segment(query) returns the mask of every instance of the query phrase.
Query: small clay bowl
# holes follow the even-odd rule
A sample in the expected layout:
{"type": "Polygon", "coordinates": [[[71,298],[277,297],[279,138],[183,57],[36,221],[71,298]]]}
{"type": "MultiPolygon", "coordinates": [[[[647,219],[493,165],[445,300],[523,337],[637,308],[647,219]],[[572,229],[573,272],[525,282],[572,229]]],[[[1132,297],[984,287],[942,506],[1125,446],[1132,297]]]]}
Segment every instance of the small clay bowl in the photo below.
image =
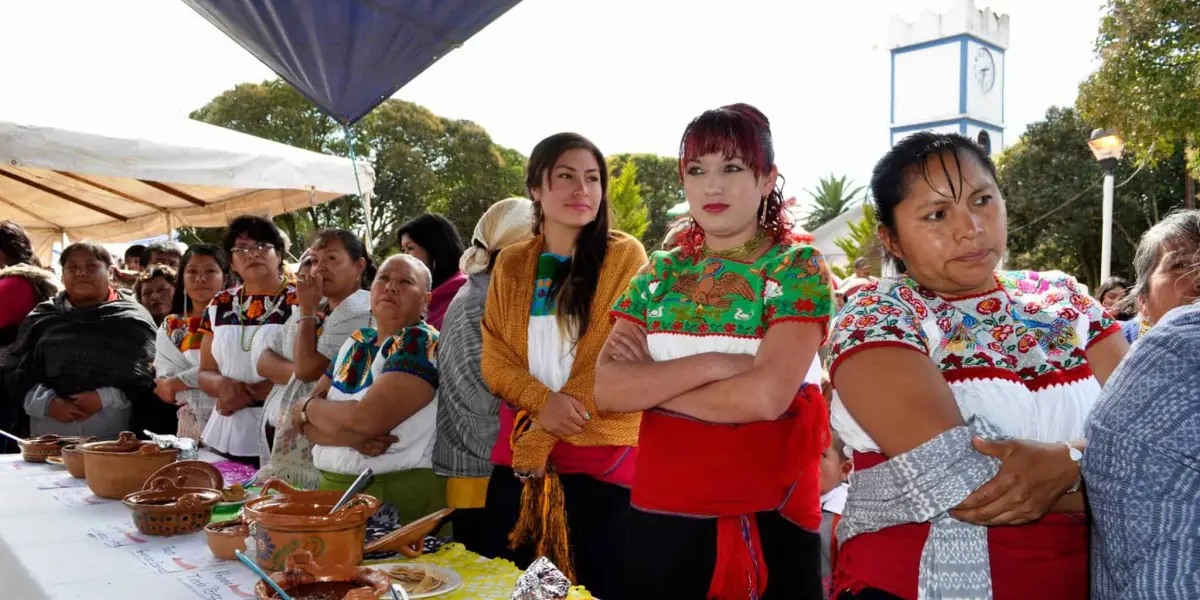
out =
{"type": "Polygon", "coordinates": [[[89,438],[61,436],[50,434],[22,441],[19,445],[23,460],[30,463],[45,463],[47,458],[54,456],[61,456],[62,450],[65,445],[97,441],[95,437],[89,438]]]}
{"type": "Polygon", "coordinates": [[[215,557],[225,560],[236,560],[235,550],[246,552],[245,540],[249,535],[248,527],[240,518],[235,520],[211,523],[204,527],[207,541],[210,550],[215,557]]]}
{"type": "Polygon", "coordinates": [[[145,535],[158,536],[180,535],[199,531],[205,527],[211,518],[214,507],[221,499],[222,495],[219,490],[200,488],[177,488],[169,479],[163,478],[156,481],[154,489],[129,494],[123,500],[124,504],[133,511],[133,520],[136,528],[145,535]]]}
{"type": "MultiPolygon", "coordinates": [[[[348,565],[333,565],[325,566],[315,562],[310,552],[306,550],[297,550],[288,555],[285,571],[271,574],[272,579],[295,600],[303,600],[307,598],[336,598],[340,600],[376,600],[392,589],[391,578],[385,573],[377,570],[348,565]]],[[[277,600],[278,596],[265,582],[259,581],[255,587],[256,599],[261,600],[277,600]]]]}
{"type": "Polygon", "coordinates": [[[62,448],[62,456],[65,465],[71,476],[81,479],[85,479],[85,462],[83,454],[79,452],[76,445],[67,445],[62,448]]]}

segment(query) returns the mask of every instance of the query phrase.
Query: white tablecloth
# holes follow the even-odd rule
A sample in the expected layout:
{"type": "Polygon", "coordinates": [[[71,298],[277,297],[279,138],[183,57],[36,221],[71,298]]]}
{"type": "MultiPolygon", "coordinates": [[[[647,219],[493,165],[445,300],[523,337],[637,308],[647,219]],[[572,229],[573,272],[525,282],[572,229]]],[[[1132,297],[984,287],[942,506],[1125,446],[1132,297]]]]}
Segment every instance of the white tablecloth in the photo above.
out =
{"type": "MultiPolygon", "coordinates": [[[[86,534],[92,528],[130,523],[130,511],[119,501],[96,505],[66,506],[53,497],[55,490],[36,489],[28,478],[40,474],[67,474],[64,469],[47,465],[37,465],[22,462],[19,455],[0,455],[0,598],[18,600],[124,600],[146,598],[165,600],[195,600],[199,597],[178,580],[184,573],[159,574],[135,557],[130,547],[110,547],[86,534]],[[20,469],[14,469],[13,463],[20,463],[20,469]]],[[[182,536],[155,540],[181,540],[182,536]]],[[[201,458],[214,461],[212,454],[201,458]]]]}

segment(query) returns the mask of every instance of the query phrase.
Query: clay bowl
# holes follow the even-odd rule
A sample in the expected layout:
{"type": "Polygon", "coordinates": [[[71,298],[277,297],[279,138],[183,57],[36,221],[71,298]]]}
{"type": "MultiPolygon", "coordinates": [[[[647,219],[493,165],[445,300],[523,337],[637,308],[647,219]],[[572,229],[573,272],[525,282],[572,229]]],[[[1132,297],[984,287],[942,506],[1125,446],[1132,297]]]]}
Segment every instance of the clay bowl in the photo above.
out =
{"type": "Polygon", "coordinates": [[[79,452],[84,455],[85,471],[88,486],[94,494],[102,498],[119,499],[142,489],[153,473],[175,460],[180,451],[174,448],[162,449],[152,442],[138,441],[131,432],[122,432],[118,441],[88,443],[78,447],[79,452]]]}
{"type": "MultiPolygon", "coordinates": [[[[372,569],[346,565],[322,565],[316,562],[308,550],[297,550],[286,558],[286,569],[282,572],[273,574],[272,579],[294,600],[332,599],[339,600],[375,600],[388,592],[391,587],[390,577],[385,573],[372,569]]],[[[255,587],[256,599],[261,600],[277,600],[278,596],[265,582],[259,581],[255,587]]]]}
{"type": "Polygon", "coordinates": [[[20,448],[23,460],[30,463],[45,463],[47,458],[54,456],[61,456],[62,448],[67,445],[96,441],[95,437],[86,438],[80,437],[59,436],[51,434],[25,440],[18,444],[20,448]]]}
{"type": "Polygon", "coordinates": [[[423,553],[424,545],[424,538],[436,530],[444,519],[454,512],[454,508],[446,508],[416,520],[378,539],[365,547],[364,552],[368,554],[379,552],[395,552],[400,553],[409,558],[419,557],[423,553]]]}
{"type": "Polygon", "coordinates": [[[259,497],[250,500],[243,506],[242,515],[249,525],[250,536],[253,541],[250,551],[259,567],[271,571],[280,571],[285,568],[288,555],[297,550],[306,550],[313,554],[314,559],[329,565],[357,565],[362,561],[367,519],[378,510],[381,504],[380,500],[365,494],[357,494],[334,514],[328,514],[342,495],[342,491],[298,491],[277,479],[270,479],[264,485],[259,497]],[[276,495],[266,495],[271,491],[281,492],[276,495]]]}
{"type": "Polygon", "coordinates": [[[62,448],[62,456],[65,465],[71,476],[82,479],[85,478],[85,462],[84,455],[78,450],[78,446],[74,445],[67,445],[62,448]]]}
{"type": "Polygon", "coordinates": [[[249,534],[248,526],[240,518],[230,521],[211,523],[204,527],[207,541],[210,550],[215,557],[226,560],[236,560],[235,550],[239,550],[245,553],[246,549],[245,539],[249,534]]]}
{"type": "Polygon", "coordinates": [[[220,491],[215,489],[176,487],[168,478],[157,479],[152,489],[132,493],[124,497],[123,503],[133,511],[133,520],[136,527],[143,534],[153,536],[167,536],[191,533],[201,530],[208,524],[215,506],[221,499],[222,495],[220,491]]]}

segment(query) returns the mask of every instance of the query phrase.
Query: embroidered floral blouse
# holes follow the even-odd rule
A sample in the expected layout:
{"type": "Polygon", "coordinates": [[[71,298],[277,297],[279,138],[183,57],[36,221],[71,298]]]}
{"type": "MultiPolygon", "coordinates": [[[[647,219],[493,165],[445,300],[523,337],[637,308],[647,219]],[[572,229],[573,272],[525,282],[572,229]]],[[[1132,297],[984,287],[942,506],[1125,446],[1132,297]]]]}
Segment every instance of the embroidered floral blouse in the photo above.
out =
{"type": "MultiPolygon", "coordinates": [[[[907,348],[924,353],[940,368],[965,418],[980,413],[1011,436],[1049,442],[1081,439],[1087,418],[1102,391],[1087,362],[1087,347],[1121,330],[1098,303],[1080,290],[1073,278],[1060,272],[1007,271],[995,273],[996,287],[985,293],[959,298],[942,298],[905,276],[891,277],[868,284],[844,307],[835,320],[829,357],[831,378],[843,360],[865,349],[888,346],[907,348]]],[[[879,447],[851,417],[835,391],[831,414],[833,426],[851,450],[877,453],[879,447]]],[[[887,394],[886,382],[880,382],[880,394],[887,394]]]]}
{"type": "MultiPolygon", "coordinates": [[[[370,327],[359,329],[344,343],[326,374],[332,382],[326,398],[333,401],[355,401],[363,399],[375,379],[385,373],[400,372],[416,376],[428,383],[436,390],[439,380],[435,363],[438,332],[424,322],[405,328],[388,338],[380,340],[377,331],[370,327]]],[[[346,474],[357,474],[367,467],[378,473],[393,472],[417,468],[431,468],[433,447],[436,429],[437,397],[389,432],[400,440],[378,457],[366,457],[352,448],[315,445],[312,452],[314,465],[320,470],[346,474]]]]}

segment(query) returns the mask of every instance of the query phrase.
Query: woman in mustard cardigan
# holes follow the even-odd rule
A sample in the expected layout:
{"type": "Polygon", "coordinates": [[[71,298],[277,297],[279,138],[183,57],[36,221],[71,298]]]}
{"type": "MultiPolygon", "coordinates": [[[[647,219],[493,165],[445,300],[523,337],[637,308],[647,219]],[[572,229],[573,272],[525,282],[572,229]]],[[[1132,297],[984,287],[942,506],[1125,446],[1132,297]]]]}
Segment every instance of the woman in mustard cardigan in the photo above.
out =
{"type": "Polygon", "coordinates": [[[490,528],[484,553],[507,558],[524,568],[534,556],[545,556],[600,598],[618,598],[625,533],[640,414],[599,415],[594,402],[595,367],[599,351],[612,327],[607,310],[647,259],[642,245],[634,237],[609,229],[608,174],[604,157],[594,144],[577,134],[560,133],[541,141],[530,155],[525,182],[534,206],[534,238],[508,247],[499,254],[488,295],[483,324],[482,373],[488,385],[501,400],[499,435],[491,457],[495,466],[488,485],[486,507],[490,528]]]}

